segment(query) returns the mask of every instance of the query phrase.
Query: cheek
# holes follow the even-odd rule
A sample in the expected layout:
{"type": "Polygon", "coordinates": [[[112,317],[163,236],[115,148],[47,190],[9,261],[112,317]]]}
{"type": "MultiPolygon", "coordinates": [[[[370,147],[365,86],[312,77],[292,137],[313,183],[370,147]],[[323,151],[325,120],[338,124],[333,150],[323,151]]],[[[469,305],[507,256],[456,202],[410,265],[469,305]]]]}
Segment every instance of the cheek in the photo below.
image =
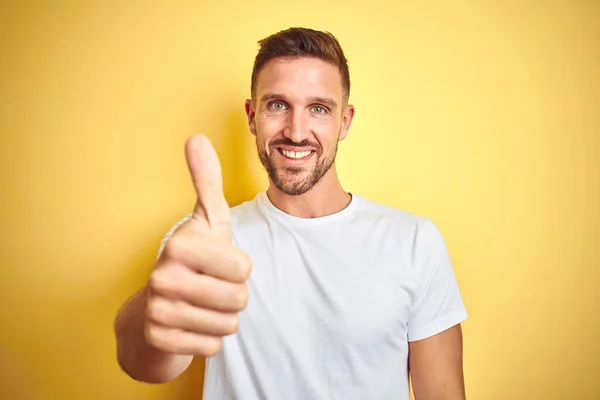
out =
{"type": "Polygon", "coordinates": [[[333,121],[329,122],[331,123],[323,124],[315,128],[313,132],[316,140],[320,143],[323,148],[324,152],[332,151],[332,148],[335,148],[336,144],[339,140],[340,126],[333,121]]]}
{"type": "Polygon", "coordinates": [[[264,129],[271,130],[277,127],[285,125],[285,117],[282,115],[264,113],[260,113],[262,114],[257,115],[256,119],[255,119],[257,126],[261,126],[264,129]]]}
{"type": "Polygon", "coordinates": [[[259,136],[263,138],[270,138],[275,136],[284,129],[284,125],[280,118],[268,117],[263,117],[256,120],[256,131],[259,136]]]}
{"type": "Polygon", "coordinates": [[[269,116],[263,115],[256,118],[255,123],[256,134],[257,140],[262,148],[269,152],[268,145],[271,140],[279,135],[285,129],[285,124],[282,118],[275,116],[269,116]]]}
{"type": "Polygon", "coordinates": [[[256,129],[256,133],[255,137],[257,146],[259,151],[265,152],[266,154],[270,154],[269,144],[271,140],[272,140],[274,136],[268,128],[257,124],[256,129]]]}

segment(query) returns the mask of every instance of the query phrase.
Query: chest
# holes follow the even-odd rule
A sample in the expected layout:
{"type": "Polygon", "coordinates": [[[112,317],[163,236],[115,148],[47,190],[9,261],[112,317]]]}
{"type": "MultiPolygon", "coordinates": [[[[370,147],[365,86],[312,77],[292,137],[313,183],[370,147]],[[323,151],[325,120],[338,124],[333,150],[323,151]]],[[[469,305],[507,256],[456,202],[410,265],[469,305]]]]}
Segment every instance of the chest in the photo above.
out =
{"type": "Polygon", "coordinates": [[[253,261],[253,269],[248,284],[250,294],[248,304],[243,316],[241,328],[251,332],[269,331],[289,341],[297,340],[296,347],[301,346],[300,342],[319,343],[326,351],[347,346],[366,349],[390,346],[401,346],[406,340],[406,325],[410,314],[413,292],[418,281],[410,265],[410,259],[404,256],[400,246],[392,245],[384,239],[365,235],[346,235],[342,232],[324,232],[308,234],[280,232],[259,246],[254,245],[246,249],[253,261]]]}

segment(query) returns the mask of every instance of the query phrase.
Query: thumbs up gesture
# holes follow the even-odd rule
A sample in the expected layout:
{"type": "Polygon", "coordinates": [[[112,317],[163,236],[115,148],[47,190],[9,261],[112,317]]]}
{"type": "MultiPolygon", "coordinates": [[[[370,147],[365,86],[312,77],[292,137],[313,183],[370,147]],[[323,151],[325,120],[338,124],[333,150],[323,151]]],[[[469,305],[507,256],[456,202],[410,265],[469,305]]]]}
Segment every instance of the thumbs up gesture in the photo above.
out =
{"type": "Polygon", "coordinates": [[[218,354],[222,347],[222,337],[236,332],[239,325],[238,313],[246,307],[249,292],[245,283],[250,274],[251,264],[249,256],[233,245],[229,206],[224,198],[221,167],[216,152],[208,139],[201,135],[194,135],[186,143],[186,159],[197,196],[196,203],[192,217],[180,226],[167,242],[149,279],[144,330],[145,338],[149,344],[165,352],[208,357],[218,354]]]}

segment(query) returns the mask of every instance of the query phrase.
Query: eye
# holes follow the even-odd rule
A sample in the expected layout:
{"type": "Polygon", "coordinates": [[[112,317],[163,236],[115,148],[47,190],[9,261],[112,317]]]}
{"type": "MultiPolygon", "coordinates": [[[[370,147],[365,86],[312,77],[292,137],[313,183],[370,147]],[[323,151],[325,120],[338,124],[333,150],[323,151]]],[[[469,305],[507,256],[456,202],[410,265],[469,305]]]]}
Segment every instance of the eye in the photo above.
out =
{"type": "Polygon", "coordinates": [[[323,114],[327,112],[326,108],[325,108],[321,106],[315,106],[311,109],[316,113],[319,114],[323,114]]]}
{"type": "Polygon", "coordinates": [[[285,104],[279,101],[275,101],[270,104],[270,108],[277,111],[285,110],[286,108],[285,104]]]}

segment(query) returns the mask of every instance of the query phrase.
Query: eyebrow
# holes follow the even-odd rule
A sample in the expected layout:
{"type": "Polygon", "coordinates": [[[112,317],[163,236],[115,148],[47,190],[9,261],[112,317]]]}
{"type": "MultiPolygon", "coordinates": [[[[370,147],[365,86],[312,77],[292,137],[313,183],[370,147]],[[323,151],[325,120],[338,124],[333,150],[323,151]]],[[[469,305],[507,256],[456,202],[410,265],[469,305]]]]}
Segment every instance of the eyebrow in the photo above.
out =
{"type": "MultiPolygon", "coordinates": [[[[313,96],[306,99],[310,103],[318,103],[323,104],[329,107],[333,112],[337,107],[337,102],[331,98],[318,96],[313,96]]],[[[265,93],[261,98],[260,104],[263,104],[270,101],[274,100],[285,99],[284,95],[276,93],[265,93]]]]}

